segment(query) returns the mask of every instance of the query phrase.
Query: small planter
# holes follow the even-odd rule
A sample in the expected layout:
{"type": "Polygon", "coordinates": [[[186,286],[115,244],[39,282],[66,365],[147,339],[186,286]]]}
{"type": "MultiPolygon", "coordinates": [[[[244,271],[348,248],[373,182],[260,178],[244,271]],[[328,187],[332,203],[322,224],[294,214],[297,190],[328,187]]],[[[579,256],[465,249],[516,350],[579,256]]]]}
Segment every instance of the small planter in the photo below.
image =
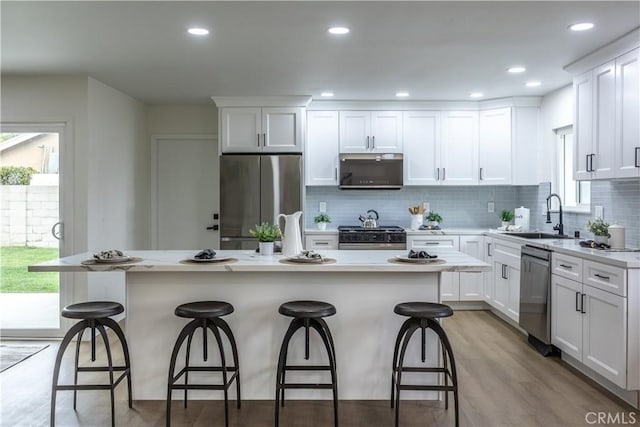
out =
{"type": "Polygon", "coordinates": [[[274,252],[274,242],[259,242],[259,251],[261,256],[272,256],[274,252]]]}
{"type": "Polygon", "coordinates": [[[429,227],[434,228],[438,226],[439,224],[439,222],[437,221],[428,221],[427,224],[429,227]]]}
{"type": "Polygon", "coordinates": [[[605,235],[604,236],[600,235],[595,235],[594,237],[594,241],[599,244],[608,244],[609,237],[605,235]]]}
{"type": "Polygon", "coordinates": [[[506,228],[512,223],[509,221],[502,221],[501,224],[502,227],[506,228]]]}
{"type": "Polygon", "coordinates": [[[326,230],[327,224],[326,222],[319,222],[315,224],[317,224],[317,228],[320,230],[326,230]]]}

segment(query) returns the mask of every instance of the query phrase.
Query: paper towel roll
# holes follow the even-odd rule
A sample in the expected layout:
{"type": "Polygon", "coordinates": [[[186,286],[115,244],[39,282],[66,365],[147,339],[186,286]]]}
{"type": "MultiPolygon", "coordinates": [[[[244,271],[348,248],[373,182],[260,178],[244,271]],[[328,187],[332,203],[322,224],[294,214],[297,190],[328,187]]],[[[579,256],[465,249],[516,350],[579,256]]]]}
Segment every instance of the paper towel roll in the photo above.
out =
{"type": "Polygon", "coordinates": [[[520,226],[522,231],[528,231],[530,226],[530,210],[522,206],[515,209],[515,220],[514,222],[515,226],[520,226]]]}

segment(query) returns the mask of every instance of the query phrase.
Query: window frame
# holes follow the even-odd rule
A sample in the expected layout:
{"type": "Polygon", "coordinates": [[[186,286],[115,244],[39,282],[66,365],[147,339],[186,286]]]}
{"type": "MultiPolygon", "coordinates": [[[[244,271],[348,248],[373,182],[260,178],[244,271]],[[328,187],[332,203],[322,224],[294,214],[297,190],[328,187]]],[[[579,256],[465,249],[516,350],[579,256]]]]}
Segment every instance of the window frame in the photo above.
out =
{"type": "MultiPolygon", "coordinates": [[[[568,135],[574,135],[573,126],[569,125],[561,128],[555,129],[554,132],[556,136],[555,143],[556,143],[555,150],[556,157],[555,168],[555,183],[554,181],[555,192],[560,195],[563,201],[563,211],[567,212],[591,214],[591,199],[589,196],[589,203],[584,203],[580,201],[581,197],[583,191],[590,191],[591,186],[589,181],[574,181],[576,196],[577,201],[575,205],[566,205],[565,180],[566,173],[565,168],[565,149],[566,144],[565,137],[568,135]],[[588,188],[583,188],[582,183],[589,183],[588,188]]],[[[558,211],[558,204],[556,199],[552,199],[552,211],[558,211]]],[[[573,156],[571,156],[571,162],[573,166],[573,156]]]]}

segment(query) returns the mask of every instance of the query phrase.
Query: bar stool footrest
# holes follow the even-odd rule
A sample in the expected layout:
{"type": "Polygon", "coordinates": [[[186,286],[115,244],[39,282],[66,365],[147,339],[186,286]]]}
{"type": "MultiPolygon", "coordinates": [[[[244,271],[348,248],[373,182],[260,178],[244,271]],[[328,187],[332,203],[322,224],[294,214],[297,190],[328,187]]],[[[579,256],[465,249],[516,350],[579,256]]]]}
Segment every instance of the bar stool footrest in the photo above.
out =
{"type": "Polygon", "coordinates": [[[293,366],[285,366],[284,370],[299,371],[318,371],[325,370],[329,371],[332,369],[331,366],[325,365],[297,365],[293,366]]]}
{"type": "MultiPolygon", "coordinates": [[[[234,370],[235,371],[228,379],[226,383],[213,385],[201,384],[174,384],[186,371],[185,367],[173,378],[173,384],[171,384],[171,389],[204,389],[219,390],[223,390],[227,389],[238,376],[238,372],[234,370]],[[220,387],[218,388],[203,388],[200,386],[213,387],[220,387]]],[[[196,371],[200,372],[205,371],[214,371],[214,369],[202,369],[202,367],[198,367],[201,369],[193,369],[189,367],[188,371],[196,371]]],[[[220,371],[220,369],[216,369],[215,371],[220,371]]]]}
{"type": "Polygon", "coordinates": [[[114,381],[113,385],[109,384],[92,384],[70,385],[59,385],[59,384],[55,386],[56,390],[68,391],[71,390],[109,390],[116,387],[128,374],[128,370],[126,370],[114,381]]]}
{"type": "Polygon", "coordinates": [[[279,384],[277,388],[280,389],[328,389],[330,390],[334,388],[334,384],[328,383],[315,383],[317,384],[309,383],[289,383],[285,384],[279,384]]]}
{"type": "Polygon", "coordinates": [[[456,391],[458,387],[454,386],[428,385],[400,385],[396,387],[402,390],[427,391],[456,391]]]}

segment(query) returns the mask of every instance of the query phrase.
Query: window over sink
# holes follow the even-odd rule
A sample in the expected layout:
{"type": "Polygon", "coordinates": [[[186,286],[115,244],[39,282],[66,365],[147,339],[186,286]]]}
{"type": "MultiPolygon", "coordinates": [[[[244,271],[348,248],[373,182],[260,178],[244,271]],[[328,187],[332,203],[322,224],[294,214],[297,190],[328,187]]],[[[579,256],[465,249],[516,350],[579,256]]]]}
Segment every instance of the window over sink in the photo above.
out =
{"type": "MultiPolygon", "coordinates": [[[[555,130],[557,141],[556,185],[557,192],[563,200],[563,210],[571,212],[590,212],[591,186],[590,181],[574,181],[573,177],[574,165],[574,138],[572,125],[555,130]]],[[[554,199],[555,204],[552,208],[557,210],[557,203],[554,199]]]]}

